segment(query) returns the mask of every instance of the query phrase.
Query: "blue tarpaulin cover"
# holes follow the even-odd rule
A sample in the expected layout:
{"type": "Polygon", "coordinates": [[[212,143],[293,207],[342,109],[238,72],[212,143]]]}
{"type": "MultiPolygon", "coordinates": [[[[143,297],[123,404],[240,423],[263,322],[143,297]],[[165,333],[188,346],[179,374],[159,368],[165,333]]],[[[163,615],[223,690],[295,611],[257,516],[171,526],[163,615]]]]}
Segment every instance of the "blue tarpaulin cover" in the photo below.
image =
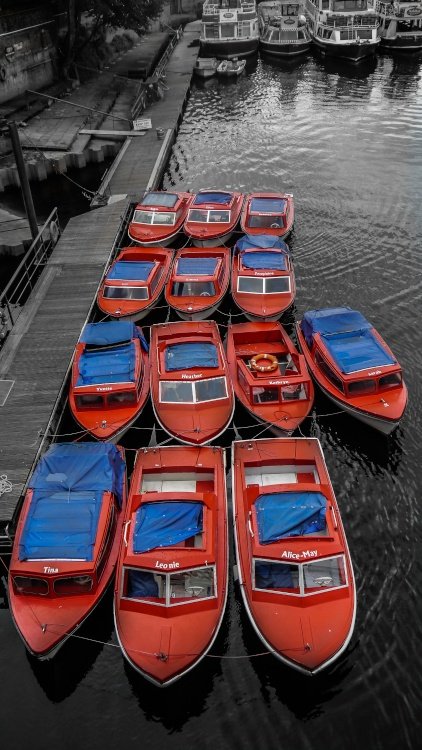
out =
{"type": "Polygon", "coordinates": [[[118,261],[111,269],[107,276],[107,280],[129,280],[146,281],[148,277],[155,265],[155,262],[141,261],[118,261]]]}
{"type": "Polygon", "coordinates": [[[243,252],[241,258],[243,267],[250,269],[264,269],[285,270],[287,269],[286,258],[285,254],[280,252],[266,252],[246,251],[248,252],[243,252]]]}
{"type": "Polygon", "coordinates": [[[286,207],[287,201],[283,199],[271,198],[255,198],[251,200],[250,207],[250,211],[269,213],[284,213],[286,207]]]}
{"type": "Polygon", "coordinates": [[[134,323],[130,321],[109,321],[98,323],[85,325],[79,340],[84,343],[91,345],[103,346],[126,342],[130,341],[134,338],[138,337],[138,330],[134,323]]]}
{"type": "Polygon", "coordinates": [[[221,205],[227,205],[231,203],[232,197],[232,193],[222,192],[203,192],[197,194],[194,199],[192,206],[198,206],[211,203],[221,205]]]}
{"type": "Polygon", "coordinates": [[[258,527],[259,543],[264,544],[272,543],[286,537],[301,536],[325,529],[326,499],[320,492],[284,492],[282,493],[272,493],[259,496],[255,503],[258,527]]]}
{"type": "Polygon", "coordinates": [[[346,307],[347,308],[329,308],[309,311],[304,314],[301,327],[304,336],[309,346],[311,346],[313,334],[317,332],[323,336],[324,342],[336,362],[345,374],[368,368],[392,364],[396,362],[375,337],[373,333],[373,327],[361,313],[346,307]]]}
{"type": "Polygon", "coordinates": [[[98,384],[111,383],[120,383],[135,382],[135,370],[136,356],[134,344],[131,343],[97,351],[86,351],[81,354],[79,361],[79,375],[76,385],[78,387],[98,384]]]}
{"type": "Polygon", "coordinates": [[[143,503],[136,512],[136,519],[133,540],[133,553],[140,553],[158,548],[172,546],[203,531],[203,504],[199,502],[171,501],[167,502],[143,503]]]}
{"type": "Polygon", "coordinates": [[[196,275],[194,276],[205,275],[212,276],[214,273],[218,262],[218,258],[211,258],[201,257],[199,258],[182,258],[178,261],[176,273],[178,275],[196,275]]]}
{"type": "Polygon", "coordinates": [[[195,368],[214,368],[218,367],[218,355],[217,350],[214,344],[202,342],[190,342],[181,344],[175,344],[167,347],[165,353],[165,366],[167,371],[181,370],[195,368]]]}
{"type": "Polygon", "coordinates": [[[235,251],[243,251],[247,249],[256,249],[254,248],[262,249],[277,248],[283,250],[284,252],[289,253],[289,248],[287,244],[277,236],[261,234],[263,235],[244,235],[238,240],[235,246],[235,251]]]}
{"type": "Polygon", "coordinates": [[[125,476],[125,462],[116,446],[108,443],[62,443],[53,445],[40,460],[29,482],[29,488],[33,489],[32,501],[19,544],[19,559],[75,559],[92,560],[93,547],[95,542],[103,492],[108,491],[115,493],[119,505],[122,505],[125,476]]]}
{"type": "Polygon", "coordinates": [[[176,205],[179,195],[165,192],[148,192],[144,197],[141,205],[150,206],[171,208],[176,205]]]}

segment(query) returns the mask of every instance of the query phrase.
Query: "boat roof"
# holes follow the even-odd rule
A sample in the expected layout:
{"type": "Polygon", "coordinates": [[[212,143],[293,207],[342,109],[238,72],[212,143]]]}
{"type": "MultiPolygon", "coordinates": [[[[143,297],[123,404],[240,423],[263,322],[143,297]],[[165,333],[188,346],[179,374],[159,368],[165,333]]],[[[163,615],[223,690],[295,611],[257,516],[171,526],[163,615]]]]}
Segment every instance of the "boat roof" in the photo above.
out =
{"type": "Polygon", "coordinates": [[[41,459],[30,480],[28,487],[33,490],[32,499],[19,544],[19,560],[39,559],[92,560],[104,492],[114,493],[120,506],[123,500],[125,463],[121,453],[115,445],[108,443],[62,443],[53,445],[41,459]]]}
{"type": "Polygon", "coordinates": [[[286,255],[277,249],[264,252],[250,249],[241,253],[241,261],[243,268],[250,270],[258,270],[262,269],[277,270],[288,270],[287,264],[286,255]]]}
{"type": "Polygon", "coordinates": [[[304,315],[301,325],[302,331],[307,341],[311,342],[315,333],[319,333],[322,341],[330,356],[341,372],[347,375],[361,371],[369,368],[396,365],[396,360],[375,334],[375,329],[364,317],[361,313],[350,308],[329,308],[325,309],[309,311],[304,315]]]}
{"type": "Polygon", "coordinates": [[[257,520],[259,543],[264,545],[276,542],[291,537],[303,537],[326,529],[326,515],[327,499],[321,492],[313,491],[290,491],[286,492],[277,492],[259,495],[255,502],[255,508],[257,520]]]}
{"type": "Polygon", "coordinates": [[[156,192],[148,192],[143,198],[141,202],[137,205],[137,209],[154,207],[152,208],[163,208],[166,210],[176,209],[175,208],[180,199],[180,195],[177,193],[169,193],[165,191],[158,191],[156,192]]]}
{"type": "Polygon", "coordinates": [[[157,261],[138,261],[120,260],[115,262],[109,271],[106,277],[106,281],[124,280],[147,281],[153,270],[157,265],[157,261]]]}
{"type": "Polygon", "coordinates": [[[152,502],[143,502],[135,514],[135,526],[133,536],[133,553],[141,553],[160,548],[174,546],[187,539],[203,531],[203,503],[198,501],[191,501],[174,499],[152,502]]]}
{"type": "Polygon", "coordinates": [[[177,276],[214,276],[220,259],[219,257],[185,257],[181,256],[178,260],[176,265],[174,274],[177,276]]]}
{"type": "Polygon", "coordinates": [[[278,236],[274,235],[261,234],[251,235],[246,234],[238,240],[235,247],[236,247],[238,251],[243,251],[249,249],[279,249],[286,253],[290,252],[287,244],[281,239],[278,236]]]}
{"type": "Polygon", "coordinates": [[[230,206],[234,196],[233,192],[221,191],[201,191],[196,194],[190,208],[200,206],[211,204],[221,205],[226,206],[230,206]]]}
{"type": "Polygon", "coordinates": [[[278,215],[286,212],[287,200],[286,198],[271,196],[260,196],[258,197],[251,197],[249,205],[249,212],[254,213],[276,214],[278,215]]]}
{"type": "Polygon", "coordinates": [[[84,387],[102,384],[125,383],[135,383],[136,375],[136,351],[134,343],[131,342],[127,344],[116,345],[93,351],[86,351],[82,352],[78,361],[78,370],[79,374],[75,387],[84,387]]]}
{"type": "Polygon", "coordinates": [[[137,338],[141,338],[140,331],[133,322],[129,321],[109,321],[91,324],[86,324],[82,331],[79,342],[87,345],[100,346],[104,346],[127,342],[137,338]]]}
{"type": "Polygon", "coordinates": [[[194,341],[182,343],[172,344],[166,347],[165,352],[165,368],[168,373],[177,370],[182,370],[198,368],[219,368],[219,363],[217,346],[213,343],[201,341],[194,341]]]}

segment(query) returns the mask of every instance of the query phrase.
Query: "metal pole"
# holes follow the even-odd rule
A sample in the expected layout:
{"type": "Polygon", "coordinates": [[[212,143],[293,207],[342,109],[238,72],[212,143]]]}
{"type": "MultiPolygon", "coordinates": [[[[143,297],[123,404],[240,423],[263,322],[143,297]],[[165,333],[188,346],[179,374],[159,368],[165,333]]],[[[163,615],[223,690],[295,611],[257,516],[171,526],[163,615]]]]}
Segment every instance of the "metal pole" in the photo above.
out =
{"type": "Polygon", "coordinates": [[[17,126],[15,121],[10,121],[8,124],[13,150],[18,171],[25,208],[33,240],[38,236],[39,231],[34,207],[26,167],[24,160],[18,131],[17,126]]]}

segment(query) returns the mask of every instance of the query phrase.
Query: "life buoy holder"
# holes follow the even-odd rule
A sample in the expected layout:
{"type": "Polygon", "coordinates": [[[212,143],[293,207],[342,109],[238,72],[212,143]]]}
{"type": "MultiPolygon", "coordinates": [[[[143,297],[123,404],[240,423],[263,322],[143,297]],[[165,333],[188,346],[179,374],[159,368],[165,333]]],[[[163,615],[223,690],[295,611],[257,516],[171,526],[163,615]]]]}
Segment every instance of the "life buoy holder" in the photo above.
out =
{"type": "Polygon", "coordinates": [[[51,239],[55,246],[59,238],[60,234],[59,228],[56,221],[52,221],[49,226],[49,230],[51,239]]]}
{"type": "Polygon", "coordinates": [[[0,79],[1,81],[5,81],[7,74],[6,68],[4,66],[0,66],[0,79]]]}
{"type": "Polygon", "coordinates": [[[278,366],[278,361],[276,356],[270,354],[264,353],[259,354],[251,358],[250,363],[253,370],[260,372],[272,372],[276,370],[278,366]],[[264,360],[268,364],[259,364],[264,360]]]}

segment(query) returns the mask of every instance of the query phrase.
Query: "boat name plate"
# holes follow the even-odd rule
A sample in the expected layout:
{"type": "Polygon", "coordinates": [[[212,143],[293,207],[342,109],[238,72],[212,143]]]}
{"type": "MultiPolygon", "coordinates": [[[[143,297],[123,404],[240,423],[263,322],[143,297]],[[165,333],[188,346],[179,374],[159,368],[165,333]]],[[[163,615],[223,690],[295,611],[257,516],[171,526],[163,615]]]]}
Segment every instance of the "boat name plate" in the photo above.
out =
{"type": "Polygon", "coordinates": [[[58,568],[53,568],[48,566],[44,566],[44,570],[43,568],[44,573],[53,574],[60,572],[58,568]]]}
{"type": "Polygon", "coordinates": [[[169,563],[165,563],[158,561],[156,561],[155,566],[155,568],[164,569],[173,569],[178,568],[180,567],[180,563],[175,561],[169,563]]]}
{"type": "Polygon", "coordinates": [[[103,392],[112,391],[112,387],[110,386],[106,386],[108,387],[98,387],[97,386],[96,391],[103,392]]]}
{"type": "Polygon", "coordinates": [[[269,383],[269,385],[289,385],[291,381],[287,380],[270,380],[269,383]]]}
{"type": "Polygon", "coordinates": [[[261,272],[255,271],[254,274],[256,276],[262,277],[273,276],[274,274],[274,272],[270,271],[265,272],[261,272]]]}
{"type": "Polygon", "coordinates": [[[190,380],[197,379],[204,377],[202,373],[196,374],[189,374],[183,373],[181,376],[182,379],[186,379],[190,380]]]}
{"type": "Polygon", "coordinates": [[[371,371],[366,374],[369,376],[373,376],[381,374],[383,372],[380,370],[374,370],[376,371],[371,371]]]}
{"type": "Polygon", "coordinates": [[[282,552],[281,558],[292,560],[300,560],[319,556],[317,550],[304,550],[297,553],[290,550],[286,550],[282,552]]]}

